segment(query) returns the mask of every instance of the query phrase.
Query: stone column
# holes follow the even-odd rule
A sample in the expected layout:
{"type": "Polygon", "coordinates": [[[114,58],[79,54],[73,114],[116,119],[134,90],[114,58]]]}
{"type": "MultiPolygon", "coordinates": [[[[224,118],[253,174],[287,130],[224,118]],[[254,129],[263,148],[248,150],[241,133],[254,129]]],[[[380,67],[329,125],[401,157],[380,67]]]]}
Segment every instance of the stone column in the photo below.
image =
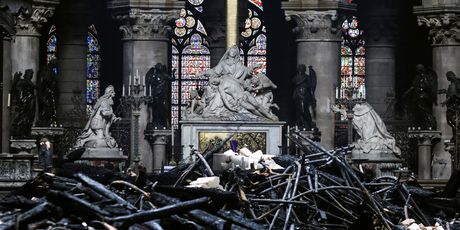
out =
{"type": "Polygon", "coordinates": [[[168,143],[168,139],[171,135],[171,130],[163,129],[155,129],[145,133],[146,139],[149,140],[152,148],[153,152],[152,171],[158,173],[160,172],[163,166],[168,164],[167,154],[166,149],[168,143]]]}
{"type": "Polygon", "coordinates": [[[90,23],[88,4],[86,1],[66,1],[62,6],[59,12],[57,12],[57,16],[60,20],[57,21],[58,35],[58,47],[57,51],[58,61],[58,94],[56,107],[58,123],[62,124],[66,127],[81,127],[85,125],[87,118],[85,94],[86,92],[86,86],[87,62],[86,58],[88,46],[87,41],[88,27],[90,23]]]}
{"type": "MultiPolygon", "coordinates": [[[[175,19],[179,17],[179,9],[183,3],[171,2],[171,5],[166,6],[158,3],[156,7],[141,5],[141,3],[135,4],[128,1],[113,1],[109,6],[114,12],[114,19],[121,21],[120,31],[122,32],[123,48],[123,82],[126,87],[129,83],[129,76],[138,72],[140,76],[144,76],[151,67],[158,63],[169,66],[169,51],[171,26],[175,19]]],[[[147,168],[147,171],[152,172],[152,160],[151,148],[147,140],[143,138],[148,121],[148,117],[146,105],[142,104],[140,108],[139,125],[138,130],[131,128],[131,148],[130,152],[133,153],[133,146],[138,146],[142,164],[147,168]],[[134,132],[138,133],[138,137],[135,141],[134,132]]]]}
{"type": "Polygon", "coordinates": [[[11,37],[4,37],[2,43],[3,41],[3,49],[2,58],[3,62],[2,75],[3,79],[2,80],[3,87],[2,94],[2,140],[1,144],[2,148],[1,150],[3,154],[9,152],[10,128],[11,128],[10,121],[10,95],[12,75],[11,64],[11,37]]]}
{"type": "MultiPolygon", "coordinates": [[[[227,31],[226,27],[227,9],[228,0],[214,0],[210,1],[205,1],[203,14],[202,18],[208,34],[207,38],[209,42],[210,54],[210,64],[212,68],[218,63],[225,52],[227,48],[227,31]]],[[[238,16],[238,28],[240,28],[244,25],[244,21],[247,16],[247,0],[230,0],[237,4],[238,9],[236,13],[238,16]]]]}
{"type": "MultiPolygon", "coordinates": [[[[17,13],[16,28],[17,32],[15,37],[11,43],[11,52],[12,74],[19,71],[23,73],[27,69],[31,69],[35,72],[32,81],[36,83],[36,78],[39,67],[39,60],[40,34],[39,32],[43,24],[53,15],[54,9],[54,5],[45,6],[43,5],[33,5],[30,9],[26,7],[21,7],[17,13]]],[[[54,2],[55,5],[58,2],[54,2]]]]}
{"type": "MultiPolygon", "coordinates": [[[[454,12],[459,12],[460,7],[441,3],[434,4],[430,1],[424,1],[424,5],[420,6],[414,7],[414,12],[417,16],[419,26],[425,26],[429,28],[429,37],[432,41],[433,57],[433,68],[438,76],[438,89],[447,89],[449,84],[446,78],[446,73],[451,70],[458,76],[460,76],[460,65],[458,61],[460,58],[460,26],[459,14],[454,12]]],[[[438,95],[438,103],[433,109],[437,122],[437,129],[442,132],[441,142],[434,146],[434,158],[442,161],[449,162],[444,172],[440,172],[433,170],[433,178],[448,178],[451,174],[451,155],[445,151],[443,143],[452,139],[452,128],[447,124],[446,111],[446,107],[441,104],[447,99],[445,95],[438,95]]]]}
{"type": "Polygon", "coordinates": [[[432,158],[431,160],[432,150],[432,146],[434,139],[441,139],[441,132],[437,131],[425,130],[409,130],[409,138],[413,138],[417,140],[418,148],[418,179],[432,179],[431,170],[431,166],[432,158]]]}
{"type": "Polygon", "coordinates": [[[335,86],[337,86],[340,73],[340,44],[341,40],[340,25],[342,20],[338,20],[340,12],[338,7],[327,10],[299,10],[296,6],[295,10],[286,10],[287,20],[294,20],[295,24],[294,33],[296,33],[297,53],[297,64],[311,65],[316,72],[317,76],[316,98],[317,102],[316,111],[316,115],[313,119],[321,133],[321,144],[327,148],[334,148],[334,114],[329,108],[335,104],[335,86]]]}
{"type": "Polygon", "coordinates": [[[364,32],[364,39],[366,43],[366,101],[371,104],[377,113],[385,119],[392,119],[394,116],[394,108],[388,108],[385,99],[387,95],[395,95],[395,76],[396,68],[395,66],[396,60],[395,56],[397,43],[398,33],[397,8],[398,4],[395,0],[372,0],[370,1],[363,1],[363,12],[360,20],[362,28],[364,32]]]}

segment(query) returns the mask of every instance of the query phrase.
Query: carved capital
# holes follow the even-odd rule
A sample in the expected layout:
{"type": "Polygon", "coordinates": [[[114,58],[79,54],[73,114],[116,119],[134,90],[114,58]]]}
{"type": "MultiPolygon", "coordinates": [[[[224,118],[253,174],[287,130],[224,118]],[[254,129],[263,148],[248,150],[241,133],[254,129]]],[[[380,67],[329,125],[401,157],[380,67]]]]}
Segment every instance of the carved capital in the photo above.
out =
{"type": "Polygon", "coordinates": [[[313,10],[307,10],[305,11],[286,11],[286,17],[287,21],[293,21],[295,24],[293,31],[297,36],[297,40],[315,40],[320,39],[335,40],[339,41],[341,38],[341,31],[339,22],[345,19],[339,20],[338,10],[317,11],[313,10]]]}
{"type": "Polygon", "coordinates": [[[460,44],[460,24],[459,15],[454,13],[440,13],[442,14],[426,15],[421,15],[417,16],[418,26],[425,26],[429,28],[429,38],[432,42],[432,45],[443,45],[460,44]]]}
{"type": "Polygon", "coordinates": [[[435,140],[439,140],[441,137],[441,133],[440,131],[426,130],[409,130],[408,133],[409,138],[414,139],[416,139],[418,143],[418,145],[429,145],[431,146],[433,141],[435,140]]]}
{"type": "Polygon", "coordinates": [[[154,9],[150,10],[145,10],[134,8],[132,8],[127,11],[117,14],[113,17],[121,22],[120,30],[122,33],[122,40],[170,40],[170,34],[172,30],[174,21],[179,15],[179,10],[166,10],[168,11],[154,9]]]}
{"type": "Polygon", "coordinates": [[[17,35],[34,36],[40,36],[39,32],[43,25],[43,24],[47,22],[48,18],[52,17],[54,13],[54,6],[49,6],[33,5],[31,9],[25,7],[21,7],[16,14],[16,25],[17,35]]]}

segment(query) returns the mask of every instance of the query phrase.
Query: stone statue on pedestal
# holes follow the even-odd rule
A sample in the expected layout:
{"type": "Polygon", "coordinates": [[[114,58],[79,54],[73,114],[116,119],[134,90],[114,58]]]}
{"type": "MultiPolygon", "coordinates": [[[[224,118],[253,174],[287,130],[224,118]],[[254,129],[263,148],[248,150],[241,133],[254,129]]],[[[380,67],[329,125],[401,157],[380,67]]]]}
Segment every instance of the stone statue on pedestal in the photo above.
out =
{"type": "Polygon", "coordinates": [[[34,119],[35,115],[36,101],[35,90],[35,86],[32,81],[32,79],[34,72],[32,69],[27,69],[24,75],[20,72],[15,72],[13,79],[11,92],[12,114],[12,136],[17,137],[23,138],[29,136],[34,119]]]}
{"type": "Polygon", "coordinates": [[[447,106],[446,116],[449,126],[451,126],[453,135],[452,139],[455,140],[454,138],[456,135],[458,127],[460,120],[460,78],[456,76],[454,72],[448,71],[446,74],[447,79],[450,83],[447,90],[446,89],[440,90],[440,94],[446,93],[446,100],[440,104],[447,106]]]}
{"type": "Polygon", "coordinates": [[[273,102],[273,97],[271,90],[277,87],[265,76],[261,74],[257,75],[253,72],[255,67],[248,67],[244,66],[240,59],[239,50],[236,46],[229,48],[215,67],[204,72],[203,75],[209,79],[208,84],[203,90],[203,94],[198,98],[195,93],[191,104],[184,116],[185,120],[210,120],[249,121],[277,121],[278,117],[272,113],[271,107],[277,107],[273,102]],[[203,105],[202,112],[195,109],[198,102],[203,105]]]}
{"type": "Polygon", "coordinates": [[[169,85],[172,79],[168,72],[166,66],[158,62],[156,65],[149,70],[146,74],[146,81],[148,93],[152,98],[148,103],[149,116],[149,120],[154,126],[159,127],[168,127],[168,113],[169,109],[168,96],[168,91],[169,85]]]}
{"type": "Polygon", "coordinates": [[[413,80],[412,85],[403,95],[403,99],[410,94],[409,107],[409,114],[411,119],[416,127],[420,127],[426,131],[429,127],[436,130],[436,119],[433,114],[433,105],[437,105],[437,75],[432,69],[424,67],[423,65],[416,65],[416,74],[413,80]]]}
{"type": "MultiPolygon", "coordinates": [[[[353,108],[353,117],[352,121],[354,129],[355,129],[360,137],[355,144],[355,150],[359,151],[366,154],[377,152],[392,153],[399,157],[401,153],[400,149],[396,146],[396,142],[394,138],[387,130],[385,125],[380,117],[374,109],[367,103],[356,104],[353,108]]],[[[346,116],[346,111],[337,107],[332,107],[332,111],[342,113],[342,115],[346,116]]]]}
{"type": "Polygon", "coordinates": [[[112,109],[113,103],[113,98],[115,95],[115,91],[113,86],[108,86],[105,90],[105,94],[98,99],[96,103],[88,121],[84,129],[82,134],[77,138],[76,148],[84,147],[95,148],[116,148],[117,144],[115,140],[111,135],[109,131],[111,125],[115,122],[121,119],[121,118],[115,116],[112,109]]]}
{"type": "Polygon", "coordinates": [[[316,105],[315,93],[317,80],[316,79],[316,74],[312,67],[313,66],[309,66],[309,75],[306,74],[306,65],[300,64],[297,68],[297,72],[292,81],[295,87],[294,89],[293,98],[295,104],[296,114],[296,125],[300,127],[309,130],[316,127],[313,123],[312,118],[310,111],[315,109],[316,105]]]}

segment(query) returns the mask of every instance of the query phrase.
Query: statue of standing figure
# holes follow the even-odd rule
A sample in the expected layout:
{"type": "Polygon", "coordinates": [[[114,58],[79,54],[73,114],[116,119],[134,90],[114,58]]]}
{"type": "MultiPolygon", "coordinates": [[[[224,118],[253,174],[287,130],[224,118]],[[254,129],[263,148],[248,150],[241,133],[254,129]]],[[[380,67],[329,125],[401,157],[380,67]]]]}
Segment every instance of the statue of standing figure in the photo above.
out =
{"type": "Polygon", "coordinates": [[[146,79],[147,89],[150,96],[151,93],[152,100],[150,100],[148,104],[149,116],[150,116],[148,120],[155,126],[160,127],[168,127],[168,115],[169,111],[168,94],[169,85],[172,79],[167,70],[166,66],[158,62],[156,65],[149,70],[146,74],[146,79]]]}
{"type": "Polygon", "coordinates": [[[112,109],[113,103],[113,97],[115,96],[115,92],[114,87],[110,85],[105,90],[104,95],[99,98],[96,103],[88,121],[84,129],[82,134],[77,138],[76,148],[84,147],[97,148],[116,148],[117,144],[115,140],[111,135],[109,130],[111,125],[115,122],[121,120],[121,118],[115,116],[112,109]]]}
{"type": "Polygon", "coordinates": [[[436,129],[436,119],[433,114],[433,105],[437,105],[437,76],[435,72],[431,69],[419,64],[416,67],[416,74],[413,80],[412,85],[403,95],[403,98],[410,94],[409,107],[409,114],[411,119],[416,127],[420,127],[423,129],[428,129],[430,126],[432,129],[436,129]]]}
{"type": "Polygon", "coordinates": [[[311,66],[308,67],[309,71],[308,76],[306,73],[306,67],[303,63],[297,66],[297,72],[292,81],[295,85],[293,96],[294,101],[296,110],[296,125],[300,127],[309,130],[316,127],[312,120],[312,116],[310,110],[314,112],[316,105],[315,93],[317,81],[315,72],[311,66]]]}
{"type": "Polygon", "coordinates": [[[35,90],[35,86],[32,81],[32,79],[34,72],[32,69],[27,69],[22,77],[22,72],[15,72],[13,79],[11,92],[12,98],[12,131],[12,136],[24,138],[29,136],[34,121],[35,115],[36,101],[35,90]]]}
{"type": "Polygon", "coordinates": [[[456,76],[454,72],[448,71],[446,74],[447,79],[450,83],[447,90],[445,89],[438,91],[442,94],[446,94],[446,100],[440,104],[447,106],[446,114],[447,122],[452,129],[453,137],[452,139],[455,140],[454,138],[457,134],[458,126],[460,122],[460,78],[456,76]]]}

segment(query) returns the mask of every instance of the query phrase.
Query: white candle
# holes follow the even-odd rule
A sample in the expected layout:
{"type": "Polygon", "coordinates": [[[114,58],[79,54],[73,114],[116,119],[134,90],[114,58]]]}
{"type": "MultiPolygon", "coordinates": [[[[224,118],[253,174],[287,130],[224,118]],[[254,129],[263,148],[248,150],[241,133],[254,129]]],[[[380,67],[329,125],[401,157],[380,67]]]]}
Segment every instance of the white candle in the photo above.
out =
{"type": "Polygon", "coordinates": [[[131,74],[129,74],[129,85],[130,87],[132,83],[131,80],[131,74]]]}
{"type": "Polygon", "coordinates": [[[124,98],[125,94],[125,86],[123,83],[122,90],[122,95],[124,98]]]}
{"type": "Polygon", "coordinates": [[[143,76],[143,84],[145,87],[145,76],[143,76]]]}
{"type": "Polygon", "coordinates": [[[149,91],[149,96],[152,96],[152,88],[150,84],[149,91]]]}
{"type": "Polygon", "coordinates": [[[9,93],[8,92],[7,106],[10,107],[11,94],[9,93]]]}
{"type": "Polygon", "coordinates": [[[146,96],[147,89],[145,87],[143,91],[144,91],[144,96],[146,96]]]}
{"type": "Polygon", "coordinates": [[[131,92],[130,94],[131,90],[131,85],[129,85],[128,88],[128,96],[130,96],[131,92]]]}

